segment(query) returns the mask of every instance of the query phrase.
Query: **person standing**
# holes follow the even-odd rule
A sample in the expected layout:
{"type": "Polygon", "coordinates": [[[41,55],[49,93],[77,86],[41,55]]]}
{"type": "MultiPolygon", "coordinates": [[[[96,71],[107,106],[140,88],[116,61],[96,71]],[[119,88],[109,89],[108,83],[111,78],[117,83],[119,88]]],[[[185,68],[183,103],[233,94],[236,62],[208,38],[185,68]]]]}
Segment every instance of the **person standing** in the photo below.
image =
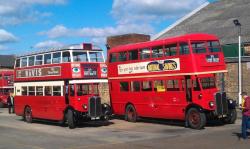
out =
{"type": "Polygon", "coordinates": [[[243,107],[242,108],[242,137],[243,139],[247,139],[247,132],[248,126],[248,122],[250,119],[250,97],[246,95],[248,94],[245,92],[244,92],[241,94],[244,99],[243,107]]]}
{"type": "Polygon", "coordinates": [[[7,102],[9,114],[11,114],[11,112],[14,113],[14,100],[13,93],[10,93],[9,97],[7,98],[7,102]]]}

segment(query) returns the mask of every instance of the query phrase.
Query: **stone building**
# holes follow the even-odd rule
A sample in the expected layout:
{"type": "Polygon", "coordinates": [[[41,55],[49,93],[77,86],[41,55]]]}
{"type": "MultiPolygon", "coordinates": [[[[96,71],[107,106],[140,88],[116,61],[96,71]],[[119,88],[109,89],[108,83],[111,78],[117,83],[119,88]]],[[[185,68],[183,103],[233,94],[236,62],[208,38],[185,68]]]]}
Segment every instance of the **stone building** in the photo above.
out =
{"type": "Polygon", "coordinates": [[[200,32],[214,34],[218,36],[220,40],[226,60],[227,65],[228,73],[225,74],[225,90],[230,98],[237,99],[238,93],[238,28],[234,26],[233,20],[238,19],[241,24],[242,48],[242,77],[243,79],[242,90],[247,91],[250,95],[250,56],[250,4],[250,0],[219,0],[212,3],[206,3],[189,14],[185,16],[152,38],[154,40],[190,33],[200,32]]]}
{"type": "Polygon", "coordinates": [[[14,55],[0,55],[0,71],[3,70],[7,70],[14,69],[15,57],[14,55]]]}

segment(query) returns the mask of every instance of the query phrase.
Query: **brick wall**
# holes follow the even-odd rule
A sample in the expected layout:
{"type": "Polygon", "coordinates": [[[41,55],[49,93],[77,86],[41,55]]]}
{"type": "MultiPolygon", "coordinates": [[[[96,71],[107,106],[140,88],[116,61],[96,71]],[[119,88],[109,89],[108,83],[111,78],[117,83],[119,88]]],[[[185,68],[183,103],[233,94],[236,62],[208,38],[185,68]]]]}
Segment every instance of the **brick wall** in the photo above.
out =
{"type": "Polygon", "coordinates": [[[150,40],[150,36],[149,35],[139,34],[126,34],[124,35],[120,35],[107,37],[107,44],[108,44],[110,48],[120,45],[123,45],[133,43],[143,42],[148,41],[150,40]]]}

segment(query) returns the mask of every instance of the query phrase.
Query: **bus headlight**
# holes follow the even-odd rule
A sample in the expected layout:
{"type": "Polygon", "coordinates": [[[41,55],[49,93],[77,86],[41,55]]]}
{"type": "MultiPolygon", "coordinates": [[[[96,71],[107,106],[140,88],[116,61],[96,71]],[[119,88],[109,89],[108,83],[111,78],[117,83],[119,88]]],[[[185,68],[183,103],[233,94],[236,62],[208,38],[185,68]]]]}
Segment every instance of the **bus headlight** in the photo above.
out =
{"type": "Polygon", "coordinates": [[[84,110],[87,110],[87,106],[88,105],[84,104],[82,106],[84,110]]]}
{"type": "Polygon", "coordinates": [[[212,108],[214,107],[214,102],[212,101],[209,102],[209,107],[212,108]]]}

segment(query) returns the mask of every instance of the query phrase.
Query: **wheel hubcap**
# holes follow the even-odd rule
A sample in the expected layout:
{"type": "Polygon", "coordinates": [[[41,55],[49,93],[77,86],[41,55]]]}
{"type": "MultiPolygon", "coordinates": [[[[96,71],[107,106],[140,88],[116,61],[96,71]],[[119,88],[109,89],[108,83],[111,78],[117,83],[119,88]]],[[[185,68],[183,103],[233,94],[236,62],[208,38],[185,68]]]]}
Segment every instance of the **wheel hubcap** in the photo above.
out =
{"type": "Polygon", "coordinates": [[[190,113],[189,120],[192,124],[197,125],[200,123],[200,116],[198,112],[191,111],[193,112],[190,113]]]}

